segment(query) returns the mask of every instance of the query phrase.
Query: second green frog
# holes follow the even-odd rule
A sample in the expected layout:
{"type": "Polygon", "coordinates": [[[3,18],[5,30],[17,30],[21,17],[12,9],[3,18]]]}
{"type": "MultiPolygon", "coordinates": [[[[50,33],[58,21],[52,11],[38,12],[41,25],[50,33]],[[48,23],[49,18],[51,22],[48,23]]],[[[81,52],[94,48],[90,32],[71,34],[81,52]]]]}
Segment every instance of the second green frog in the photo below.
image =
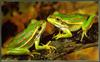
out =
{"type": "Polygon", "coordinates": [[[58,39],[61,38],[65,38],[72,37],[72,33],[70,32],[75,31],[76,31],[80,29],[81,27],[82,29],[83,32],[82,33],[81,42],[85,34],[86,38],[87,36],[86,34],[88,30],[92,25],[93,21],[93,19],[95,16],[95,14],[91,15],[87,15],[79,14],[75,13],[77,14],[67,14],[69,15],[65,14],[62,14],[58,12],[54,12],[54,14],[49,16],[47,19],[48,23],[49,22],[58,28],[62,31],[64,32],[62,33],[58,32],[60,33],[56,35],[52,38],[58,39]]]}

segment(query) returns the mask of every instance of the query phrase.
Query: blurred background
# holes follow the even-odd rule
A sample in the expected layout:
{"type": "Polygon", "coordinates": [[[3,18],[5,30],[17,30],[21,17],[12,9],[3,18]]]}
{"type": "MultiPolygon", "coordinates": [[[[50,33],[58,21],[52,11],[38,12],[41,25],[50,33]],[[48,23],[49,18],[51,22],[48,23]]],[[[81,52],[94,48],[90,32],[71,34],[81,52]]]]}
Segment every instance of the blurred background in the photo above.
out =
{"type": "MultiPolygon", "coordinates": [[[[89,2],[85,1],[87,2],[83,1],[85,2],[79,2],[75,1],[77,2],[34,2],[32,3],[28,2],[30,3],[26,2],[28,3],[22,2],[3,2],[2,7],[1,5],[1,10],[3,15],[2,22],[2,40],[3,42],[7,40],[9,37],[14,36],[19,32],[23,31],[28,24],[30,20],[30,19],[34,18],[35,19],[46,19],[48,16],[49,15],[53,13],[54,11],[58,11],[62,13],[71,13],[78,12],[82,13],[89,14],[95,13],[98,14],[98,6],[97,2],[91,1],[89,2]]],[[[51,28],[52,26],[48,23],[47,27],[49,24],[51,28]]],[[[97,22],[97,20],[94,21],[97,22]]]]}
{"type": "MultiPolygon", "coordinates": [[[[96,1],[88,1],[90,2],[84,1],[79,1],[69,2],[71,1],[63,2],[37,2],[39,1],[35,2],[31,3],[32,2],[6,2],[6,1],[2,3],[1,7],[2,15],[2,46],[3,44],[3,43],[7,43],[8,40],[16,35],[20,32],[21,32],[27,27],[30,22],[31,19],[43,20],[47,20],[45,19],[51,14],[56,11],[59,11],[60,13],[67,14],[77,13],[86,14],[97,14],[97,15],[94,20],[93,22],[94,24],[98,24],[98,2],[96,1]]],[[[52,34],[53,32],[54,34],[54,26],[49,23],[48,22],[46,28],[45,33],[46,31],[45,36],[52,34]]],[[[70,57],[66,58],[69,59],[71,58],[72,59],[71,55],[70,57]]],[[[98,26],[97,29],[98,31],[98,26]]],[[[96,54],[98,53],[93,53],[96,54]]]]}

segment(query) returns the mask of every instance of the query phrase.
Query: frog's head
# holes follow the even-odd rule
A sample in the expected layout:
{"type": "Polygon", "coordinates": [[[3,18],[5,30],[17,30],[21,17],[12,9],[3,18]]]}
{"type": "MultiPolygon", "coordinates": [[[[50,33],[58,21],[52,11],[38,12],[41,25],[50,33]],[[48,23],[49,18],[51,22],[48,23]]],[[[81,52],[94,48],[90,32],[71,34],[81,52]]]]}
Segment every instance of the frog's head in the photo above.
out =
{"type": "Polygon", "coordinates": [[[51,16],[47,18],[47,21],[55,26],[59,28],[63,28],[61,29],[65,28],[67,28],[69,27],[65,24],[67,23],[64,23],[60,17],[57,17],[51,16]]]}
{"type": "Polygon", "coordinates": [[[56,11],[57,12],[55,12],[47,18],[47,21],[54,25],[58,25],[59,23],[62,24],[63,20],[66,18],[65,15],[61,14],[60,13],[56,11]]]}
{"type": "Polygon", "coordinates": [[[47,19],[48,22],[54,25],[57,25],[60,21],[60,19],[58,18],[53,16],[49,16],[47,19]]]}
{"type": "Polygon", "coordinates": [[[60,18],[59,16],[59,12],[55,11],[54,13],[47,18],[47,21],[53,24],[56,22],[58,22],[60,18]]]}

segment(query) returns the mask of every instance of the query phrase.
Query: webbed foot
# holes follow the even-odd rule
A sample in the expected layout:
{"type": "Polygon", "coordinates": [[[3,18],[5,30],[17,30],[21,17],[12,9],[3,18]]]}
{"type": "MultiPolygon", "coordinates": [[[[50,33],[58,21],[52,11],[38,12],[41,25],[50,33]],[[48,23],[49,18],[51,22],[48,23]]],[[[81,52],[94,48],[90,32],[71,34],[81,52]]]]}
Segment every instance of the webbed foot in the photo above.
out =
{"type": "Polygon", "coordinates": [[[44,49],[49,49],[47,50],[53,49],[57,49],[53,46],[48,45],[52,42],[50,41],[45,45],[43,45],[44,49]]]}
{"type": "Polygon", "coordinates": [[[82,34],[81,40],[79,41],[82,41],[85,35],[88,39],[87,33],[86,35],[87,31],[83,31],[82,34]]]}
{"type": "Polygon", "coordinates": [[[43,45],[44,48],[48,50],[49,54],[56,49],[54,46],[52,46],[48,45],[52,42],[50,41],[45,45],[43,45]]]}
{"type": "Polygon", "coordinates": [[[31,50],[33,51],[31,52],[34,56],[34,54],[39,55],[41,54],[35,50],[31,50]]]}

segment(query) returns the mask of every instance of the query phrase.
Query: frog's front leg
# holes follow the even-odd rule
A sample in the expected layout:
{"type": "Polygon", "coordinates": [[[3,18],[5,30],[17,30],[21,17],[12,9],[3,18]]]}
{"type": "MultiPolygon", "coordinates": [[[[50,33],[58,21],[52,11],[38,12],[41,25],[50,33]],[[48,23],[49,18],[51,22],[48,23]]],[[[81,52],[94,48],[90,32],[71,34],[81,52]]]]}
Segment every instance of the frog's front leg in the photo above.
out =
{"type": "Polygon", "coordinates": [[[40,41],[40,35],[39,37],[35,39],[35,46],[36,50],[49,49],[49,50],[52,49],[57,49],[53,46],[48,45],[52,42],[50,41],[45,45],[39,45],[40,41]]]}
{"type": "Polygon", "coordinates": [[[62,34],[60,33],[53,37],[53,38],[57,39],[62,38],[72,37],[72,34],[70,30],[66,28],[59,28],[64,32],[62,34]]]}
{"type": "Polygon", "coordinates": [[[86,33],[87,33],[87,30],[91,27],[92,23],[91,25],[93,19],[95,16],[96,15],[92,15],[87,19],[89,20],[85,20],[82,25],[82,31],[83,29],[81,40],[81,42],[84,36],[88,37],[86,33]]]}
{"type": "Polygon", "coordinates": [[[49,49],[53,48],[54,49],[56,48],[54,47],[49,45],[51,41],[50,41],[45,45],[39,45],[40,41],[41,34],[44,32],[46,26],[46,22],[44,22],[41,27],[41,30],[40,31],[34,40],[35,42],[35,46],[36,50],[49,49]]]}

